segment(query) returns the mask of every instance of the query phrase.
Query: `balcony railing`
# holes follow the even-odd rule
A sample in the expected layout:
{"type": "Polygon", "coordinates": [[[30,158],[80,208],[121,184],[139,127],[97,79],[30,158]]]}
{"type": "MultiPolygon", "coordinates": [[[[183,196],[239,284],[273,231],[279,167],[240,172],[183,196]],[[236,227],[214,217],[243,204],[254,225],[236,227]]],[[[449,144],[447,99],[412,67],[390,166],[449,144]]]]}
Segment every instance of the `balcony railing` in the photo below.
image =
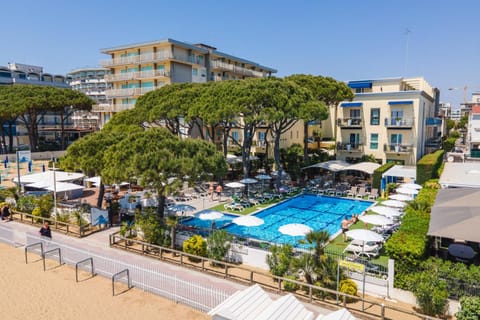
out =
{"type": "Polygon", "coordinates": [[[157,89],[163,86],[164,84],[152,87],[137,88],[119,89],[114,89],[108,90],[105,92],[106,96],[110,98],[119,97],[125,97],[140,96],[146,93],[157,89]]]}
{"type": "Polygon", "coordinates": [[[259,71],[253,70],[243,67],[237,66],[233,64],[227,63],[220,61],[212,61],[211,64],[211,68],[213,69],[229,71],[238,74],[255,77],[263,77],[264,73],[259,71]]]}
{"type": "Polygon", "coordinates": [[[337,151],[356,152],[363,152],[363,144],[357,143],[337,143],[336,147],[337,151]]]}
{"type": "Polygon", "coordinates": [[[398,118],[385,118],[385,127],[390,128],[394,128],[392,129],[399,128],[412,128],[414,124],[414,119],[398,118]]]}
{"type": "Polygon", "coordinates": [[[156,78],[161,77],[168,77],[170,76],[170,72],[163,70],[147,70],[149,71],[133,72],[114,74],[110,74],[105,76],[105,79],[110,82],[117,81],[124,81],[140,79],[156,78]]]}
{"type": "Polygon", "coordinates": [[[156,53],[146,53],[138,55],[132,56],[122,57],[100,61],[100,65],[103,67],[110,67],[126,65],[130,65],[150,63],[159,62],[170,60],[174,60],[196,64],[204,65],[204,63],[198,60],[197,61],[191,56],[184,54],[175,54],[175,55],[170,52],[158,52],[156,53]]]}
{"type": "Polygon", "coordinates": [[[363,122],[361,118],[340,118],[336,121],[338,122],[338,126],[342,128],[362,128],[363,122]]]}
{"type": "Polygon", "coordinates": [[[413,145],[411,144],[385,144],[384,147],[384,151],[387,153],[391,153],[402,154],[409,153],[413,152],[413,145]]]}

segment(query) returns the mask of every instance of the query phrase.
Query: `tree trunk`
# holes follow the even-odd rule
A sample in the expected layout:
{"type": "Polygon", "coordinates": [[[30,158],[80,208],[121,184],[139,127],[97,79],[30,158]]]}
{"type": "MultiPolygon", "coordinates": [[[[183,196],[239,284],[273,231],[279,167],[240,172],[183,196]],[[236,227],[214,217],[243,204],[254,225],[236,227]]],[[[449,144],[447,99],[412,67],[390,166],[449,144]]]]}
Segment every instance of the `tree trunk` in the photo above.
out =
{"type": "Polygon", "coordinates": [[[276,187],[279,188],[281,184],[282,172],[282,167],[280,161],[280,133],[275,131],[274,136],[274,158],[277,169],[277,173],[278,173],[276,181],[276,187]]]}
{"type": "Polygon", "coordinates": [[[157,192],[158,195],[157,198],[158,205],[157,210],[158,217],[162,222],[164,218],[165,199],[166,199],[165,195],[161,194],[161,191],[160,193],[158,189],[157,192]]]}
{"type": "Polygon", "coordinates": [[[309,165],[308,146],[308,129],[309,125],[307,120],[304,120],[304,156],[304,162],[307,167],[309,165]]]}
{"type": "Polygon", "coordinates": [[[99,193],[97,199],[97,205],[96,203],[97,208],[102,208],[103,199],[105,191],[105,187],[103,183],[104,182],[101,182],[99,188],[99,193]]]}

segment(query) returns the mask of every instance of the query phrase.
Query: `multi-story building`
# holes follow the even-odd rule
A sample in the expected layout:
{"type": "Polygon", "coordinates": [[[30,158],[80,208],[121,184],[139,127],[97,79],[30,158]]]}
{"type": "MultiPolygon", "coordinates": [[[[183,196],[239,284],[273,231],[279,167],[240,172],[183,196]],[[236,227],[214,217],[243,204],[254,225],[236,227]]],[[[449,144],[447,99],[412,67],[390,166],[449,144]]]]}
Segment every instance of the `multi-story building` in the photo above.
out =
{"type": "Polygon", "coordinates": [[[103,49],[102,53],[109,54],[111,58],[100,62],[102,67],[109,68],[111,73],[105,76],[106,82],[111,84],[111,88],[106,91],[106,97],[112,99],[111,108],[101,110],[101,123],[106,122],[116,112],[133,108],[138,97],[146,93],[171,83],[216,81],[238,79],[244,79],[250,77],[266,77],[277,71],[275,70],[244,59],[220,52],[216,48],[203,44],[190,44],[171,39],[162,40],[121,46],[103,49]]]}
{"type": "Polygon", "coordinates": [[[480,103],[472,106],[470,111],[468,124],[467,135],[467,144],[470,151],[470,157],[475,158],[480,158],[480,103]]]}
{"type": "Polygon", "coordinates": [[[393,162],[406,165],[414,165],[425,154],[440,147],[442,120],[435,117],[438,106],[439,91],[431,87],[422,77],[416,78],[398,78],[374,80],[351,81],[347,83],[355,94],[354,100],[340,103],[334,115],[336,122],[337,158],[353,162],[357,161],[364,155],[373,155],[379,163],[393,162]]]}
{"type": "MultiPolygon", "coordinates": [[[[0,85],[17,85],[26,84],[52,86],[62,88],[69,88],[66,77],[62,75],[55,75],[42,71],[44,67],[17,63],[8,63],[7,67],[0,67],[0,85]]],[[[61,117],[50,113],[46,113],[40,117],[38,126],[39,136],[40,140],[46,142],[53,142],[58,139],[58,132],[61,126],[61,117]]],[[[23,125],[16,123],[11,126],[4,124],[4,131],[7,136],[10,132],[10,128],[15,139],[14,144],[18,145],[29,145],[29,140],[26,129],[23,125]]],[[[67,121],[64,126],[70,126],[73,124],[67,121]]]]}
{"type": "Polygon", "coordinates": [[[462,115],[462,110],[460,109],[452,109],[450,115],[450,119],[454,120],[455,121],[459,121],[461,119],[462,115]]]}
{"type": "Polygon", "coordinates": [[[104,123],[100,123],[98,113],[104,110],[109,110],[111,103],[109,99],[107,98],[105,93],[109,85],[106,83],[105,76],[109,73],[109,69],[105,68],[82,68],[74,70],[67,74],[68,81],[72,89],[83,93],[92,99],[95,103],[92,108],[92,112],[84,111],[75,111],[72,117],[73,122],[75,127],[87,129],[88,128],[98,128],[99,126],[103,126],[104,123]]]}

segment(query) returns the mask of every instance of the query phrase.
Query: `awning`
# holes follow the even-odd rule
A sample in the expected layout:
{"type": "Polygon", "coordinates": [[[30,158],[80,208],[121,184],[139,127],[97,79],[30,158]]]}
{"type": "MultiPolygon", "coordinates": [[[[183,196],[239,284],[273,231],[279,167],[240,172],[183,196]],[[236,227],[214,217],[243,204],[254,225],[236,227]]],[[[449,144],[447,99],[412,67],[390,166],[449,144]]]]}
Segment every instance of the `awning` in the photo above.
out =
{"type": "Polygon", "coordinates": [[[364,104],[361,102],[344,102],[346,103],[341,103],[340,106],[343,107],[360,107],[364,104]]]}
{"type": "Polygon", "coordinates": [[[369,80],[365,80],[361,81],[352,81],[348,82],[347,86],[353,89],[368,88],[372,88],[373,81],[369,80]]]}
{"type": "Polygon", "coordinates": [[[416,178],[416,167],[414,166],[410,166],[394,165],[394,166],[385,172],[383,173],[382,177],[388,177],[386,176],[393,177],[397,177],[410,178],[415,180],[416,178]]]}
{"type": "Polygon", "coordinates": [[[442,173],[439,180],[439,184],[444,188],[456,188],[460,187],[465,188],[480,188],[480,163],[466,163],[446,162],[442,173]]]}
{"type": "Polygon", "coordinates": [[[413,100],[407,100],[405,101],[389,101],[388,104],[391,105],[411,105],[413,104],[413,100]]]}
{"type": "Polygon", "coordinates": [[[372,162],[361,162],[349,166],[343,170],[352,170],[361,171],[371,175],[375,170],[381,166],[380,164],[372,162]]]}
{"type": "Polygon", "coordinates": [[[347,162],[342,160],[330,160],[332,161],[328,161],[319,163],[305,167],[301,168],[303,169],[314,168],[320,168],[335,172],[338,171],[345,170],[346,166],[347,167],[351,165],[347,162]]]}
{"type": "Polygon", "coordinates": [[[452,189],[440,189],[437,194],[434,206],[431,209],[429,228],[427,235],[454,239],[458,239],[480,243],[480,233],[477,231],[480,224],[480,201],[477,200],[480,198],[480,189],[472,188],[454,188],[452,189]]]}

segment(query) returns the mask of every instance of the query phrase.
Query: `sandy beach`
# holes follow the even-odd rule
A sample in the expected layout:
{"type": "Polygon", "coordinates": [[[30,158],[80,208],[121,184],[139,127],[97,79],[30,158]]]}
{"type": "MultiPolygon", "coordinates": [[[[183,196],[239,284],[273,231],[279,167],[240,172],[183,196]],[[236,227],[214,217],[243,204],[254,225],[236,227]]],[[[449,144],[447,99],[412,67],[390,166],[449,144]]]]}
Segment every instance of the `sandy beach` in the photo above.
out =
{"type": "MultiPolygon", "coordinates": [[[[80,282],[76,283],[74,269],[67,265],[58,266],[52,261],[47,262],[47,271],[43,272],[43,266],[39,256],[29,252],[29,263],[25,264],[24,247],[16,248],[0,243],[0,268],[1,272],[0,283],[0,307],[2,319],[46,319],[50,320],[91,319],[114,320],[129,319],[162,319],[166,318],[175,319],[211,319],[206,314],[181,304],[177,304],[167,299],[140,291],[134,288],[112,297],[111,280],[98,276],[89,279],[85,273],[80,282]]],[[[116,290],[121,291],[126,289],[119,285],[116,290]]]]}

